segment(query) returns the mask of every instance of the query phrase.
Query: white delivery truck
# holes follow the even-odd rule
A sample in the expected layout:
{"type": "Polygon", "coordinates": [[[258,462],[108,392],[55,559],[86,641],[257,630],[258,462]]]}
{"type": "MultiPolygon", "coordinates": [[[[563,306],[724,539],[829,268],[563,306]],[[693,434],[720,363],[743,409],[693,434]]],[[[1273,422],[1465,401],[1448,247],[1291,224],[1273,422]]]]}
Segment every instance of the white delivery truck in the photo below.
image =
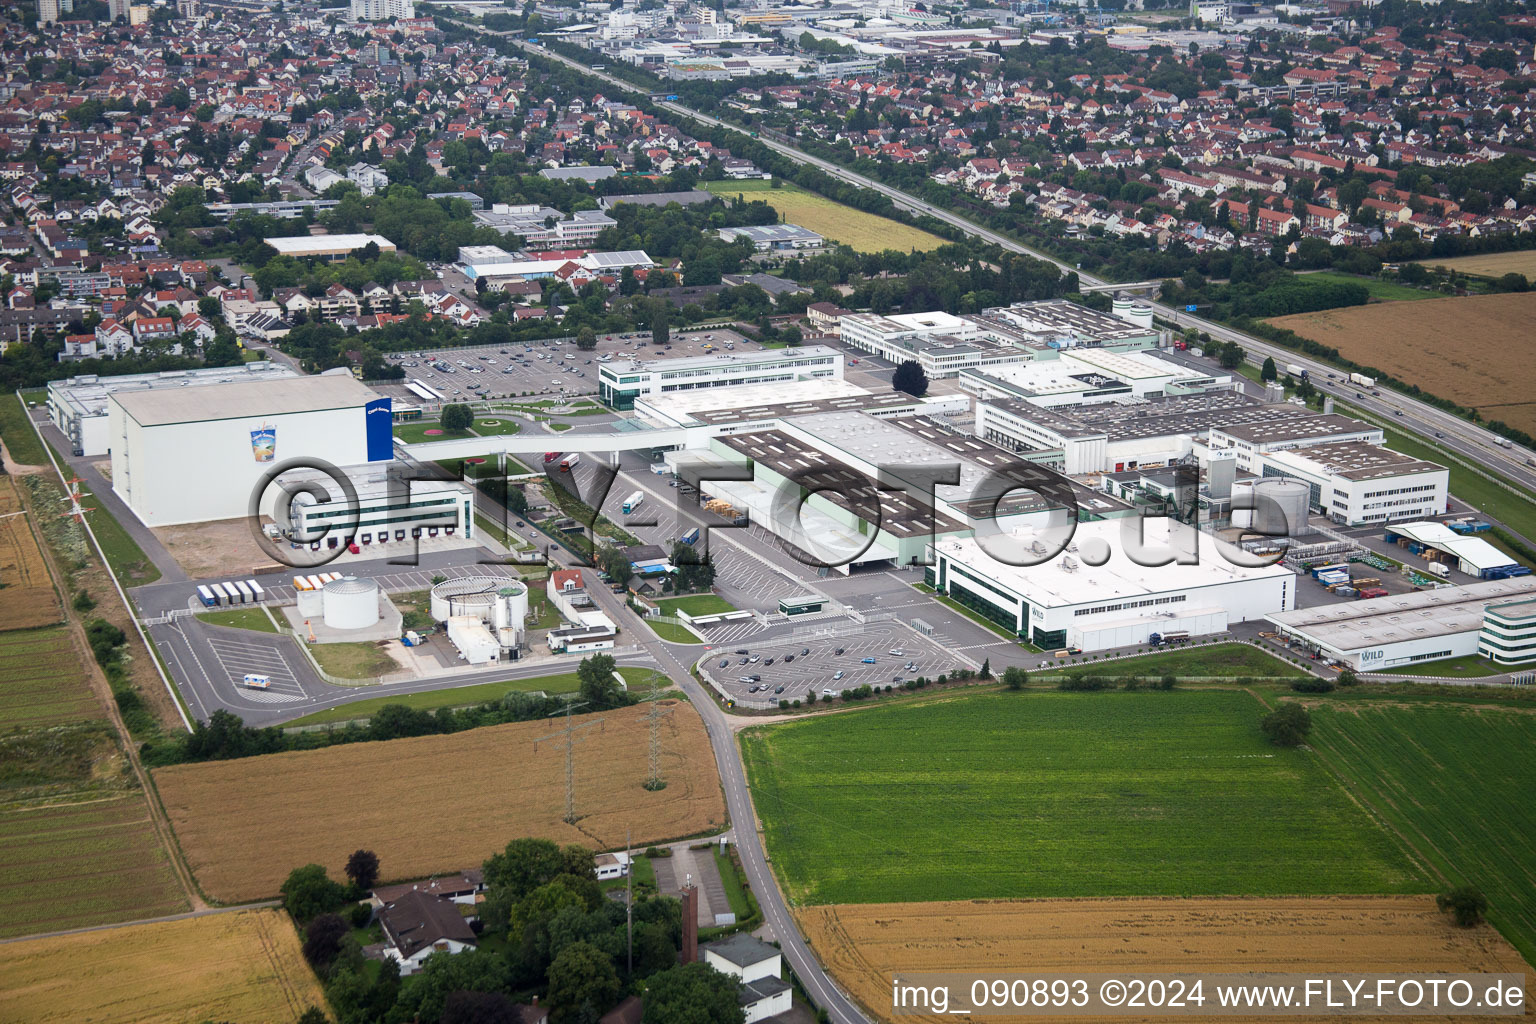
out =
{"type": "Polygon", "coordinates": [[[242,684],[244,687],[263,690],[269,689],[271,685],[270,677],[268,675],[255,673],[248,673],[243,676],[242,684]]]}

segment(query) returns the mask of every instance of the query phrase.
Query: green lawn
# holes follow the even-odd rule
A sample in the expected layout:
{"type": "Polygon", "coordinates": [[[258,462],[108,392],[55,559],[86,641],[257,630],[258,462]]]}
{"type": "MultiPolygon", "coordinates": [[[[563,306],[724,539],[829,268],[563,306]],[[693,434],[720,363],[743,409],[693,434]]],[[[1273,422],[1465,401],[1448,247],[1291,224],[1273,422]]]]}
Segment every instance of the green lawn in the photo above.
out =
{"type": "Polygon", "coordinates": [[[1304,671],[1249,644],[1230,643],[1168,651],[1163,653],[1104,661],[1080,662],[1065,669],[1067,675],[1137,676],[1160,677],[1165,674],[1196,677],[1267,677],[1298,678],[1307,675],[1304,671]]]}
{"type": "Polygon", "coordinates": [[[683,644],[702,644],[703,642],[700,638],[683,626],[647,620],[647,624],[660,639],[669,642],[683,644]]]}
{"type": "Polygon", "coordinates": [[[718,844],[713,844],[713,855],[731,911],[736,915],[737,924],[744,922],[753,916],[753,909],[745,889],[744,882],[735,862],[729,852],[722,853],[718,844]]]}
{"type": "Polygon", "coordinates": [[[692,616],[699,616],[731,612],[738,610],[724,599],[712,594],[697,595],[669,598],[659,601],[658,606],[664,615],[675,617],[680,610],[692,616]]]}
{"type": "Polygon", "coordinates": [[[269,616],[263,610],[252,608],[199,613],[195,616],[200,620],[215,625],[272,633],[278,632],[269,616]]]}
{"type": "Polygon", "coordinates": [[[1486,703],[1457,707],[1431,699],[1420,702],[1396,700],[1379,704],[1324,701],[1314,711],[1310,741],[1369,807],[1452,884],[1473,884],[1489,899],[1489,918],[1529,961],[1536,961],[1536,876],[1530,852],[1536,845],[1536,762],[1530,755],[1536,744],[1536,718],[1525,709],[1499,708],[1486,703]]]}
{"type": "Polygon", "coordinates": [[[453,432],[444,430],[439,423],[432,421],[414,421],[394,425],[394,435],[409,444],[436,441],[470,436],[468,432],[453,432]],[[437,430],[441,433],[429,436],[425,433],[429,430],[437,430]]]}
{"type": "Polygon", "coordinates": [[[1002,898],[1427,892],[1433,889],[1387,835],[1347,798],[1312,752],[1270,746],[1257,729],[1265,709],[1252,695],[1236,691],[1108,692],[1089,694],[1030,691],[888,705],[748,730],[740,737],[755,801],[775,868],[792,899],[804,903],[883,902],[1002,898]]]}
{"type": "Polygon", "coordinates": [[[473,433],[479,436],[510,435],[520,432],[520,425],[516,420],[488,419],[477,419],[472,428],[473,433]]]}
{"type": "Polygon", "coordinates": [[[1324,283],[1364,285],[1369,291],[1372,299],[1379,301],[1404,301],[1443,297],[1439,292],[1422,290],[1372,277],[1365,277],[1330,271],[1298,275],[1300,280],[1324,283]]]}
{"type": "Polygon", "coordinates": [[[112,570],[125,587],[144,585],[161,579],[160,571],[114,517],[96,499],[88,487],[81,483],[80,488],[82,506],[96,510],[87,514],[88,521],[106,556],[112,570]]]}
{"type": "Polygon", "coordinates": [[[309,649],[321,667],[327,672],[344,679],[364,680],[400,670],[400,666],[373,642],[344,642],[324,644],[310,644],[309,649]]]}
{"type": "Polygon", "coordinates": [[[288,727],[342,722],[370,717],[386,704],[403,704],[414,709],[434,710],[444,707],[469,707],[497,700],[509,693],[542,691],[553,694],[577,692],[580,684],[576,674],[572,672],[525,679],[471,685],[462,687],[365,699],[310,714],[286,723],[288,727]]]}
{"type": "Polygon", "coordinates": [[[11,455],[20,465],[48,465],[48,459],[20,401],[13,393],[0,394],[0,435],[11,455]]]}
{"type": "Polygon", "coordinates": [[[1510,669],[1476,656],[1466,656],[1439,661],[1420,663],[1378,673],[1382,676],[1390,676],[1398,672],[1408,675],[1448,678],[1478,678],[1503,674],[1510,669]]]}

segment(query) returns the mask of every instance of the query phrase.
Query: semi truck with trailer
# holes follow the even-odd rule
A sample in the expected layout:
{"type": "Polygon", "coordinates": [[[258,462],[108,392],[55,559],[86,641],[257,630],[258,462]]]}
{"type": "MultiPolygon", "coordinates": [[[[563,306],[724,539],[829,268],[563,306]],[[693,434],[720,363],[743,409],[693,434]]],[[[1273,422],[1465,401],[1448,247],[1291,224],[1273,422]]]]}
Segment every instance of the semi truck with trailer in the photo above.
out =
{"type": "Polygon", "coordinates": [[[1360,373],[1351,373],[1349,377],[1350,382],[1358,386],[1369,388],[1374,387],[1376,383],[1376,379],[1360,373]]]}
{"type": "Polygon", "coordinates": [[[628,515],[640,507],[644,500],[644,492],[637,490],[624,500],[622,507],[622,511],[624,515],[628,515]]]}

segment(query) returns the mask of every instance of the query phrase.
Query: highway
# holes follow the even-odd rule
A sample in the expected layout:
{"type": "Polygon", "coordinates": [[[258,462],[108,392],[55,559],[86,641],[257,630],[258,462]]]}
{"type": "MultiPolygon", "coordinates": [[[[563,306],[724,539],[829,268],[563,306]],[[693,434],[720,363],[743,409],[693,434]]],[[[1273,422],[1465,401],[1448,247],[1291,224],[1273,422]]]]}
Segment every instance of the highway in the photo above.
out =
{"type": "MultiPolygon", "coordinates": [[[[1294,351],[1153,300],[1154,313],[1171,323],[1209,333],[1211,337],[1240,344],[1257,364],[1272,356],[1278,365],[1297,364],[1307,369],[1314,382],[1324,385],[1324,390],[1378,415],[1397,420],[1396,425],[1477,464],[1503,474],[1524,487],[1536,488],[1536,455],[1520,446],[1507,450],[1497,444],[1498,435],[1457,416],[1388,389],[1382,389],[1379,397],[1354,398],[1357,389],[1343,386],[1328,389],[1327,375],[1339,370],[1294,351]]],[[[940,220],[989,243],[1051,263],[1063,271],[1077,273],[1081,284],[1098,289],[1111,289],[1116,283],[1085,273],[1056,258],[1023,245],[955,213],[775,139],[760,136],[755,140],[789,159],[815,167],[836,178],[888,196],[898,207],[940,220]]],[[[520,47],[631,92],[645,92],[641,86],[593,69],[543,47],[519,40],[520,47]]],[[[652,105],[708,125],[742,132],[739,127],[675,102],[658,100],[652,105]]],[[[475,26],[461,26],[483,32],[489,31],[475,26]]]]}

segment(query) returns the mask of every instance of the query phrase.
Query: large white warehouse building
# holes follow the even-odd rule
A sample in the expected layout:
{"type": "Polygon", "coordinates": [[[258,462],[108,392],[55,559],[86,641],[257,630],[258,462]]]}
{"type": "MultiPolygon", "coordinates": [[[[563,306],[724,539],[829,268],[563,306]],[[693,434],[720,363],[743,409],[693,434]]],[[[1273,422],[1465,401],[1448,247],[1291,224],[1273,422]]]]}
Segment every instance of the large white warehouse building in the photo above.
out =
{"type": "MultiPolygon", "coordinates": [[[[392,405],[346,373],[305,377],[208,385],[171,390],[144,390],[113,393],[109,398],[108,413],[113,489],[145,524],[154,527],[247,516],[254,491],[265,474],[293,458],[318,459],[342,468],[393,459],[392,405]]],[[[270,488],[259,511],[269,514],[278,488],[270,488]]]]}
{"type": "MultiPolygon", "coordinates": [[[[1296,588],[1294,573],[1280,565],[1249,567],[1238,563],[1243,554],[1206,533],[1196,533],[1198,564],[1141,566],[1127,555],[1124,530],[1137,528],[1136,518],[1079,523],[1068,548],[1042,564],[1020,566],[997,559],[973,538],[941,539],[934,546],[934,564],[926,570],[928,584],[1043,649],[1071,646],[1093,651],[1146,643],[1152,633],[1185,632],[1196,636],[1225,632],[1231,623],[1261,619],[1293,608],[1296,588]],[[1101,566],[1087,564],[1096,550],[1109,556],[1101,566]]],[[[1039,544],[1042,555],[1060,542],[1022,529],[1007,536],[1021,553],[1039,544]]],[[[1154,551],[1168,546],[1167,519],[1145,519],[1145,547],[1154,551]]]]}

